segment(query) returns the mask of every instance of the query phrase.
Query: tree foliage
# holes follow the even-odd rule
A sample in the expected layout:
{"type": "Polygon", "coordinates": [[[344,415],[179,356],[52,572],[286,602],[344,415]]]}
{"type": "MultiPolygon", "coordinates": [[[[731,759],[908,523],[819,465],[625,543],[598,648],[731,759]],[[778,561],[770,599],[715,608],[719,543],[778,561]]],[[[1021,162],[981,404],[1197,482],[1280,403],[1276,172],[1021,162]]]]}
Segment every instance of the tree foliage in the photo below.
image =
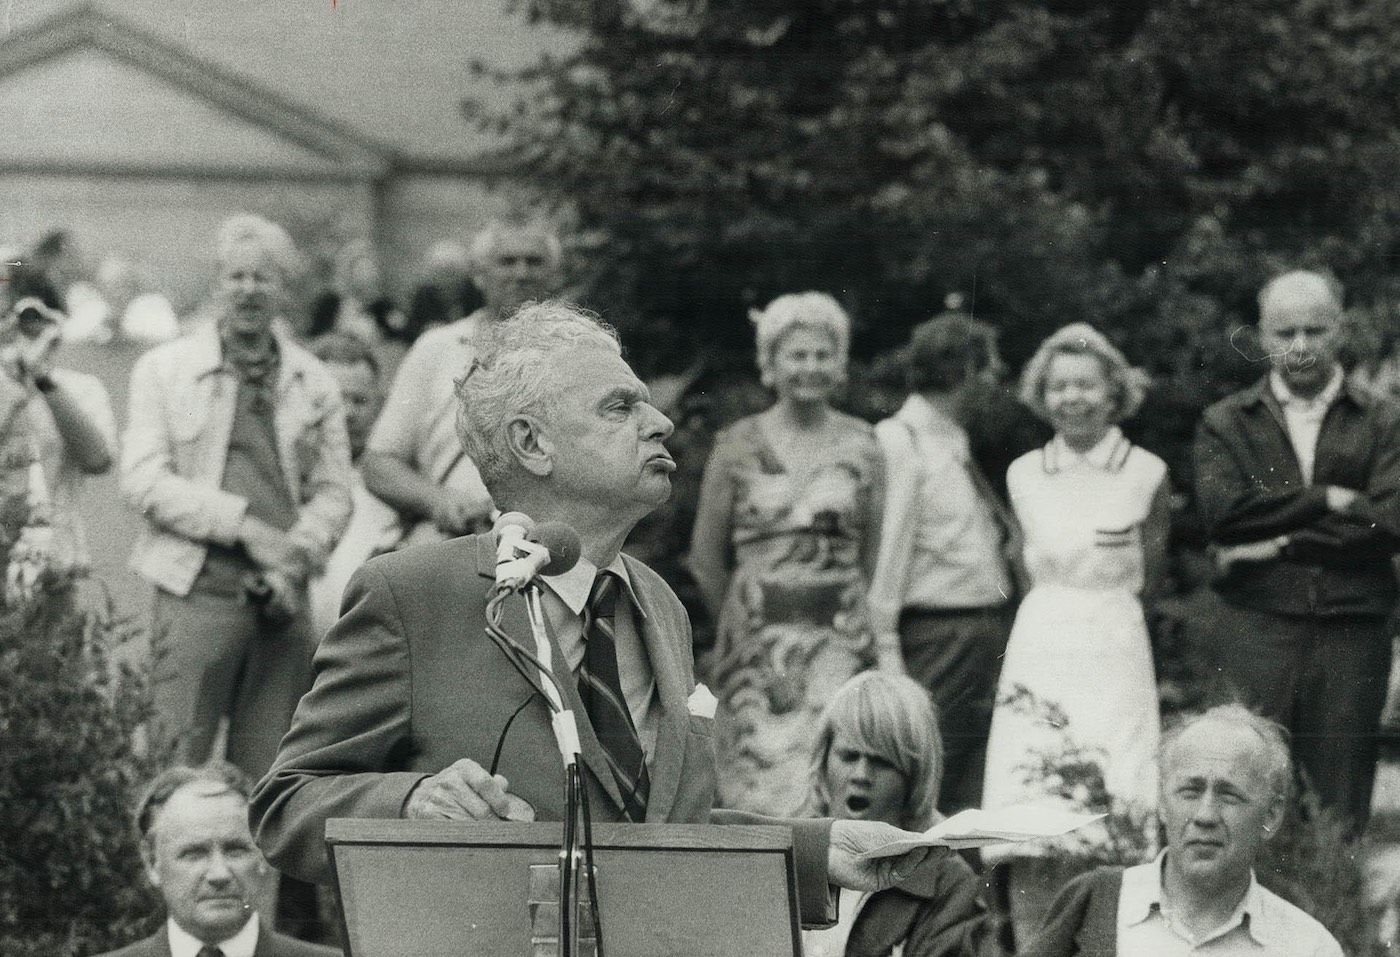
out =
{"type": "Polygon", "coordinates": [[[516,105],[503,113],[472,104],[471,112],[518,150],[529,182],[577,218],[583,299],[623,321],[644,364],[683,366],[703,329],[705,349],[748,349],[744,310],[786,290],[832,290],[853,310],[867,353],[893,345],[954,294],[1002,328],[1008,358],[1023,359],[1045,333],[1072,319],[1098,323],[1161,376],[1190,377],[1205,369],[1219,390],[1249,371],[1250,348],[1225,334],[1252,314],[1252,296],[1266,274],[1286,264],[1329,266],[1348,284],[1367,324],[1389,324],[1400,217],[1400,122],[1400,6],[1383,0],[726,0],[521,0],[524,15],[578,32],[577,51],[497,78],[521,87],[516,105]]]}
{"type": "Polygon", "coordinates": [[[123,630],[94,622],[76,610],[65,589],[49,590],[23,606],[0,611],[0,951],[9,957],[98,953],[127,942],[147,927],[149,915],[159,911],[144,884],[130,812],[133,796],[155,770],[151,761],[137,752],[138,730],[150,711],[141,676],[118,662],[123,630]]]}

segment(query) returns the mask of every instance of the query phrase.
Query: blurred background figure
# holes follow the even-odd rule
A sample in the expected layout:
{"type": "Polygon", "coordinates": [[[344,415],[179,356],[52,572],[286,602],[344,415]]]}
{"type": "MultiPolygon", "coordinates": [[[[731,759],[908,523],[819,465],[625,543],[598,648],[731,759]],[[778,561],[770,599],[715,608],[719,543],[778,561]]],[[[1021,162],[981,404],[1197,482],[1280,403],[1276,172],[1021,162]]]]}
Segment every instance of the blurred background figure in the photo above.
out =
{"type": "Polygon", "coordinates": [[[345,244],[336,254],[331,289],[324,292],[312,302],[306,336],[312,339],[334,332],[354,335],[375,349],[379,364],[392,370],[401,358],[409,342],[406,317],[384,293],[381,271],[377,255],[368,240],[360,239],[345,244]]]}
{"type": "MultiPolygon", "coordinates": [[[[937,806],[944,755],[937,713],[925,689],[908,677],[872,671],[852,677],[835,693],[818,720],[807,785],[807,811],[815,816],[880,821],[909,830],[924,831],[943,818],[937,806]]],[[[844,892],[836,927],[803,931],[803,950],[807,957],[861,957],[894,954],[910,957],[965,957],[1000,954],[989,917],[979,897],[981,882],[960,855],[950,854],[939,858],[921,879],[918,893],[894,887],[852,900],[844,892]]]]}
{"type": "MultiPolygon", "coordinates": [[[[1037,769],[1072,745],[1099,762],[1108,795],[1145,817],[1155,805],[1159,705],[1151,651],[1140,595],[1154,596],[1161,579],[1169,524],[1170,490],[1163,461],[1126,440],[1117,424],[1135,413],[1146,391],[1146,380],[1101,333],[1083,322],[1061,328],[1042,344],[1023,372],[1021,399],[1057,432],[1048,444],[1015,460],[1007,473],[1011,501],[1025,536],[1025,561],[1032,584],[1016,614],[1001,673],[988,747],[984,807],[1066,801],[1055,780],[1043,780],[1037,769]]],[[[1066,876],[1056,863],[1057,845],[1016,845],[1007,873],[1017,937],[1039,925],[1041,911],[1066,876]]],[[[1002,859],[1008,852],[990,847],[982,855],[990,861],[1002,859]]],[[[1076,834],[1074,844],[1082,849],[1085,838],[1076,834]]]]}
{"type": "Polygon", "coordinates": [[[466,317],[427,331],[415,342],[399,368],[379,418],[369,438],[363,464],[364,482],[370,491],[399,512],[403,525],[402,545],[436,541],[489,528],[493,505],[475,465],[465,453],[458,435],[456,385],[469,368],[475,354],[473,340],[482,325],[507,320],[526,301],[546,298],[558,286],[563,246],[552,230],[540,223],[518,218],[490,222],[473,241],[471,253],[473,276],[484,297],[484,305],[466,317]]]}
{"type": "Polygon", "coordinates": [[[288,281],[298,267],[297,251],[282,227],[255,216],[237,215],[224,222],[217,239],[218,277],[209,317],[186,336],[148,351],[134,366],[122,469],[123,491],[147,522],[131,556],[134,568],[155,586],[151,635],[157,732],[181,760],[199,762],[208,759],[222,718],[228,720],[226,756],[252,778],[266,772],[301,695],[309,688],[314,640],[307,612],[307,578],[321,567],[350,519],[350,451],[338,385],[322,364],[283,333],[288,281]]]}
{"type": "Polygon", "coordinates": [[[51,279],[31,265],[11,266],[0,285],[0,371],[24,392],[25,398],[17,413],[23,416],[30,446],[27,453],[38,466],[31,478],[31,498],[37,492],[43,515],[30,515],[30,528],[24,538],[34,553],[26,556],[34,572],[43,567],[62,574],[87,572],[91,561],[77,503],[87,477],[108,472],[117,456],[117,431],[114,413],[106,390],[95,376],[55,365],[67,325],[61,295],[51,279]]]}
{"type": "Polygon", "coordinates": [[[181,333],[178,318],[168,299],[151,288],[149,278],[139,266],[117,257],[106,257],[97,269],[97,285],[109,309],[106,325],[119,338],[137,343],[154,344],[175,338],[181,333]]]}
{"type": "Polygon", "coordinates": [[[100,290],[93,284],[90,264],[76,240],[68,230],[57,229],[45,234],[21,260],[47,277],[54,286],[65,305],[71,339],[107,341],[111,338],[111,328],[107,323],[109,311],[100,290]]]}
{"type": "Polygon", "coordinates": [[[1005,649],[1015,586],[1010,563],[1021,539],[1015,521],[971,455],[966,423],[984,399],[999,370],[993,329],[963,313],[948,313],[916,326],[902,356],[908,397],[897,413],[874,427],[885,460],[886,490],[879,556],[869,598],[871,620],[882,664],[889,659],[930,691],[941,715],[946,752],[940,806],[953,811],[980,805],[986,745],[1001,658],[1005,649]]]}
{"type": "Polygon", "coordinates": [[[803,771],[811,748],[817,714],[844,680],[876,663],[865,607],[865,595],[877,548],[883,490],[882,458],[869,424],[834,410],[830,401],[846,380],[850,319],[829,294],[810,292],[782,296],[754,315],[760,376],[777,397],[771,409],[735,422],[717,435],[701,489],[688,561],[707,605],[718,621],[714,675],[719,685],[718,792],[721,806],[772,814],[792,814],[804,801],[803,771]]]}
{"type": "Polygon", "coordinates": [[[167,918],[154,935],[107,955],[115,957],[338,957],[340,951],[307,943],[275,932],[267,915],[256,908],[266,898],[272,874],[252,839],[248,823],[249,780],[237,768],[220,761],[199,767],[173,767],[155,776],[138,802],[135,819],[146,876],[163,901],[167,918]]]}
{"type": "Polygon", "coordinates": [[[406,337],[412,341],[429,329],[450,324],[470,315],[485,305],[485,300],[471,278],[471,254],[466,245],[454,239],[445,239],[436,243],[429,249],[423,269],[423,277],[413,291],[407,315],[406,337]]]}
{"type": "Polygon", "coordinates": [[[352,510],[350,522],[319,574],[310,583],[311,616],[315,635],[319,639],[336,620],[345,586],[351,576],[371,555],[393,543],[398,530],[398,518],[393,509],[367,491],[359,471],[359,463],[371,429],[383,403],[383,390],[380,371],[371,347],[357,337],[346,333],[331,333],[312,342],[309,347],[338,383],[345,414],[353,472],[351,476],[352,510]]]}

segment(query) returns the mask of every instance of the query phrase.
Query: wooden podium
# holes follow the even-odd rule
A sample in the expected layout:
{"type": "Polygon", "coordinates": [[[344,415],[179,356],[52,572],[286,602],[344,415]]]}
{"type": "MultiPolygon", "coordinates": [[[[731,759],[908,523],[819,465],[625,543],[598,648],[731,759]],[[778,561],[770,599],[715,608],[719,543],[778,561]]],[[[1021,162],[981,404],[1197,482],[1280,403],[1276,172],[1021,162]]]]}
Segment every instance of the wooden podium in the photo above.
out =
{"type": "MultiPolygon", "coordinates": [[[[556,952],[546,939],[558,912],[540,901],[541,889],[556,883],[562,824],[466,823],[407,820],[332,819],[325,832],[342,908],[346,957],[540,957],[556,952]]],[[[785,827],[609,824],[593,827],[595,868],[604,944],[609,957],[801,957],[792,833],[785,827]]]]}

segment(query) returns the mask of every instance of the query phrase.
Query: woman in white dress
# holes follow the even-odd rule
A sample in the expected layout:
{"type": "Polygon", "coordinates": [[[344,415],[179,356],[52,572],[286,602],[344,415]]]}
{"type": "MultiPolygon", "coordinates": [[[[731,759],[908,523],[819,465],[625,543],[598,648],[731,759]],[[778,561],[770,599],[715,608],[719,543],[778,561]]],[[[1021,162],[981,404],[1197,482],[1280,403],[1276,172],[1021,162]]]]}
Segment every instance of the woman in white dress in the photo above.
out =
{"type": "MultiPolygon", "coordinates": [[[[1018,609],[1001,672],[988,749],[983,806],[991,808],[1020,804],[1067,805],[1092,795],[1047,772],[1046,762],[1090,760],[1097,763],[1114,806],[1147,817],[1157,801],[1155,756],[1159,735],[1158,694],[1140,595],[1152,592],[1164,562],[1171,496],[1163,460],[1126,440],[1117,424],[1135,412],[1145,394],[1146,380],[1093,326],[1075,322],[1046,339],[1024,371],[1021,399],[1055,428],[1056,436],[1045,446],[1015,460],[1008,471],[1008,492],[1025,537],[1024,561],[1033,585],[1018,609]]],[[[1032,886],[1062,877],[1046,859],[1094,851],[1081,831],[1061,848],[1052,843],[1015,846],[1008,874],[1015,922],[1021,924],[1016,904],[1040,898],[1032,886]]]]}

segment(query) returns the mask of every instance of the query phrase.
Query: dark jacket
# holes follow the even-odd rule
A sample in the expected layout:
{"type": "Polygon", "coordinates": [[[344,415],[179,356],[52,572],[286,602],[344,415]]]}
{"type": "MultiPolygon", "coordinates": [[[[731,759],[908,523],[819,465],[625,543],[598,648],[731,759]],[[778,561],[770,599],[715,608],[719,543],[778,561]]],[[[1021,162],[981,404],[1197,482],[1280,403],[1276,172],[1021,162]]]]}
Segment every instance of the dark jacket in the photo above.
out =
{"type": "Polygon", "coordinates": [[[893,888],[875,893],[857,916],[847,941],[845,957],[886,957],[899,942],[904,944],[904,957],[972,957],[1002,953],[995,942],[987,912],[979,897],[980,882],[966,862],[958,855],[950,855],[933,864],[934,884],[929,892],[917,895],[893,888]]]}
{"type": "Polygon", "coordinates": [[[1351,616],[1386,616],[1392,609],[1398,592],[1389,557],[1400,549],[1400,407],[1346,385],[1324,417],[1317,446],[1312,485],[1305,484],[1286,429],[1283,412],[1265,379],[1207,408],[1196,438],[1196,499],[1213,544],[1227,546],[1287,536],[1289,543],[1279,558],[1264,562],[1236,562],[1215,588],[1225,600],[1244,607],[1284,615],[1351,616]],[[1327,509],[1325,487],[1333,484],[1362,493],[1355,503],[1341,514],[1327,509]]]}
{"type": "Polygon", "coordinates": [[[1069,881],[1051,905],[1040,934],[1026,946],[1017,948],[1021,957],[1115,957],[1117,950],[1117,916],[1122,887],[1123,867],[1100,867],[1069,881]]]}
{"type": "MultiPolygon", "coordinates": [[[[254,957],[343,957],[340,950],[309,943],[273,931],[267,924],[263,923],[260,929],[254,957]]],[[[100,957],[171,957],[167,925],[163,922],[157,932],[151,936],[100,957]]]]}

